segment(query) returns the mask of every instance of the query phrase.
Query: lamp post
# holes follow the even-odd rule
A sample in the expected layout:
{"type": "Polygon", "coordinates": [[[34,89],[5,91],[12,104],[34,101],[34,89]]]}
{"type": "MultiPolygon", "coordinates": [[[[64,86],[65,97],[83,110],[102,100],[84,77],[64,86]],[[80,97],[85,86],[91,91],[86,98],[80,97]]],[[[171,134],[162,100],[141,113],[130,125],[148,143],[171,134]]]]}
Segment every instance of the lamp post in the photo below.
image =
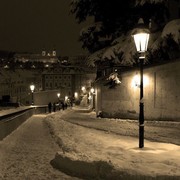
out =
{"type": "Polygon", "coordinates": [[[92,87],[90,91],[91,91],[92,95],[92,102],[93,100],[92,104],[92,108],[94,111],[95,107],[95,91],[93,87],[92,87]]]}
{"type": "Polygon", "coordinates": [[[35,104],[34,103],[34,99],[33,95],[35,87],[36,86],[32,84],[31,86],[30,84],[30,89],[32,93],[32,101],[31,105],[35,104]]]}
{"type": "Polygon", "coordinates": [[[140,66],[140,101],[139,108],[140,106],[139,115],[139,148],[143,148],[144,146],[144,107],[143,90],[143,65],[145,57],[145,53],[147,50],[147,49],[149,38],[150,31],[149,30],[146,26],[145,28],[144,22],[142,18],[140,18],[138,22],[138,23],[137,27],[133,30],[132,36],[133,36],[135,42],[136,48],[139,54],[140,66]]]}

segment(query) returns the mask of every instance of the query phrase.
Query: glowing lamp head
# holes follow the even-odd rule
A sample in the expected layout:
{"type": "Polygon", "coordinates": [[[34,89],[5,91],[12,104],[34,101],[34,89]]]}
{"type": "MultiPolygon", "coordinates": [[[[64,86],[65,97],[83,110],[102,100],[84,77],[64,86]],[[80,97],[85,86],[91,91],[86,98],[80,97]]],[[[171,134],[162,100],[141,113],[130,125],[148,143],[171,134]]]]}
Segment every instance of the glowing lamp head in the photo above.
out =
{"type": "Polygon", "coordinates": [[[91,88],[90,92],[91,90],[91,93],[94,93],[94,88],[91,88]]]}
{"type": "Polygon", "coordinates": [[[83,91],[85,91],[85,87],[84,86],[80,89],[83,91]]]}
{"type": "Polygon", "coordinates": [[[35,85],[32,84],[31,86],[30,84],[30,89],[33,93],[35,88],[35,85]]]}
{"type": "Polygon", "coordinates": [[[74,94],[75,98],[79,97],[78,96],[78,93],[76,91],[74,94]]]}
{"type": "Polygon", "coordinates": [[[146,26],[145,28],[144,22],[142,18],[140,18],[138,22],[138,23],[137,27],[133,30],[132,35],[133,36],[137,51],[140,53],[146,52],[147,50],[149,39],[150,32],[148,28],[146,26]]]}
{"type": "Polygon", "coordinates": [[[65,101],[69,100],[68,99],[68,96],[65,96],[65,101]]]}

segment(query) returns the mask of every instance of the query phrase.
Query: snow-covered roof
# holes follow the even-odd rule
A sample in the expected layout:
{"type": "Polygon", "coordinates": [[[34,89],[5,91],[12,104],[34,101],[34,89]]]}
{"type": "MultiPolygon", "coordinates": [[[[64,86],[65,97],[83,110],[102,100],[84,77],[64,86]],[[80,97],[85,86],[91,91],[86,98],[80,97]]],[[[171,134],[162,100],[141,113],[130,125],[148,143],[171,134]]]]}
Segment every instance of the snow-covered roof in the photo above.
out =
{"type": "Polygon", "coordinates": [[[174,41],[178,43],[179,43],[180,39],[180,19],[176,19],[174,20],[173,20],[168,23],[167,23],[162,32],[162,33],[161,37],[163,38],[167,36],[168,34],[172,34],[173,36],[174,41]]]}

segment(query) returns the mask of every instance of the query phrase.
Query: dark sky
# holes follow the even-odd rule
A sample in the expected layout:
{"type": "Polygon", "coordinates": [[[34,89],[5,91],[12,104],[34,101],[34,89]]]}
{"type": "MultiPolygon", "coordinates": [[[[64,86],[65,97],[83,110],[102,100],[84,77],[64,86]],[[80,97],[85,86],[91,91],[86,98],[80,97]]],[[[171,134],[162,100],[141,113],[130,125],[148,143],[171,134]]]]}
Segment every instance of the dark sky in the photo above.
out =
{"type": "Polygon", "coordinates": [[[70,0],[0,0],[0,50],[35,52],[37,53],[41,52],[42,48],[46,48],[48,50],[52,50],[54,46],[57,51],[58,55],[64,56],[65,55],[77,55],[86,53],[87,52],[81,49],[81,44],[78,40],[79,32],[82,27],[87,25],[85,24],[79,25],[76,21],[73,15],[69,13],[70,9],[69,6],[70,0]]]}

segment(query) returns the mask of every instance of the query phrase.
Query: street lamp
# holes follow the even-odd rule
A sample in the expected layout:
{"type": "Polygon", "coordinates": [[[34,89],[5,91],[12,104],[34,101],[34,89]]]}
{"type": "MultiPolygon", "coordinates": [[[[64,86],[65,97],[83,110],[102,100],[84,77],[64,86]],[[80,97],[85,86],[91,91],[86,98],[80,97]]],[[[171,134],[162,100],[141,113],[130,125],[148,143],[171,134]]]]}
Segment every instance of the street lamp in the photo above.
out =
{"type": "Polygon", "coordinates": [[[30,84],[30,89],[32,93],[32,101],[31,105],[35,104],[34,103],[34,99],[33,95],[35,87],[36,86],[32,84],[31,86],[30,84]]]}
{"type": "Polygon", "coordinates": [[[68,96],[65,96],[65,102],[67,102],[68,98],[68,96]]]}
{"type": "Polygon", "coordinates": [[[137,50],[140,55],[139,57],[140,63],[140,101],[139,122],[139,148],[143,148],[144,146],[144,108],[143,91],[143,65],[145,57],[145,53],[147,50],[149,38],[150,31],[149,30],[146,26],[145,28],[144,22],[142,18],[140,18],[138,22],[138,23],[137,27],[133,30],[132,35],[134,39],[136,47],[137,50]]]}
{"type": "Polygon", "coordinates": [[[93,95],[94,92],[94,88],[90,88],[92,89],[90,90],[93,95]]]}
{"type": "Polygon", "coordinates": [[[92,87],[90,91],[91,91],[92,95],[92,105],[93,107],[91,108],[95,109],[95,89],[92,87]]]}
{"type": "Polygon", "coordinates": [[[76,91],[74,94],[75,99],[79,98],[78,97],[78,93],[76,91]]]}
{"type": "Polygon", "coordinates": [[[81,86],[83,87],[81,89],[84,94],[86,90],[85,86],[81,86]]]}
{"type": "Polygon", "coordinates": [[[60,100],[60,93],[57,93],[58,101],[60,100]]]}

